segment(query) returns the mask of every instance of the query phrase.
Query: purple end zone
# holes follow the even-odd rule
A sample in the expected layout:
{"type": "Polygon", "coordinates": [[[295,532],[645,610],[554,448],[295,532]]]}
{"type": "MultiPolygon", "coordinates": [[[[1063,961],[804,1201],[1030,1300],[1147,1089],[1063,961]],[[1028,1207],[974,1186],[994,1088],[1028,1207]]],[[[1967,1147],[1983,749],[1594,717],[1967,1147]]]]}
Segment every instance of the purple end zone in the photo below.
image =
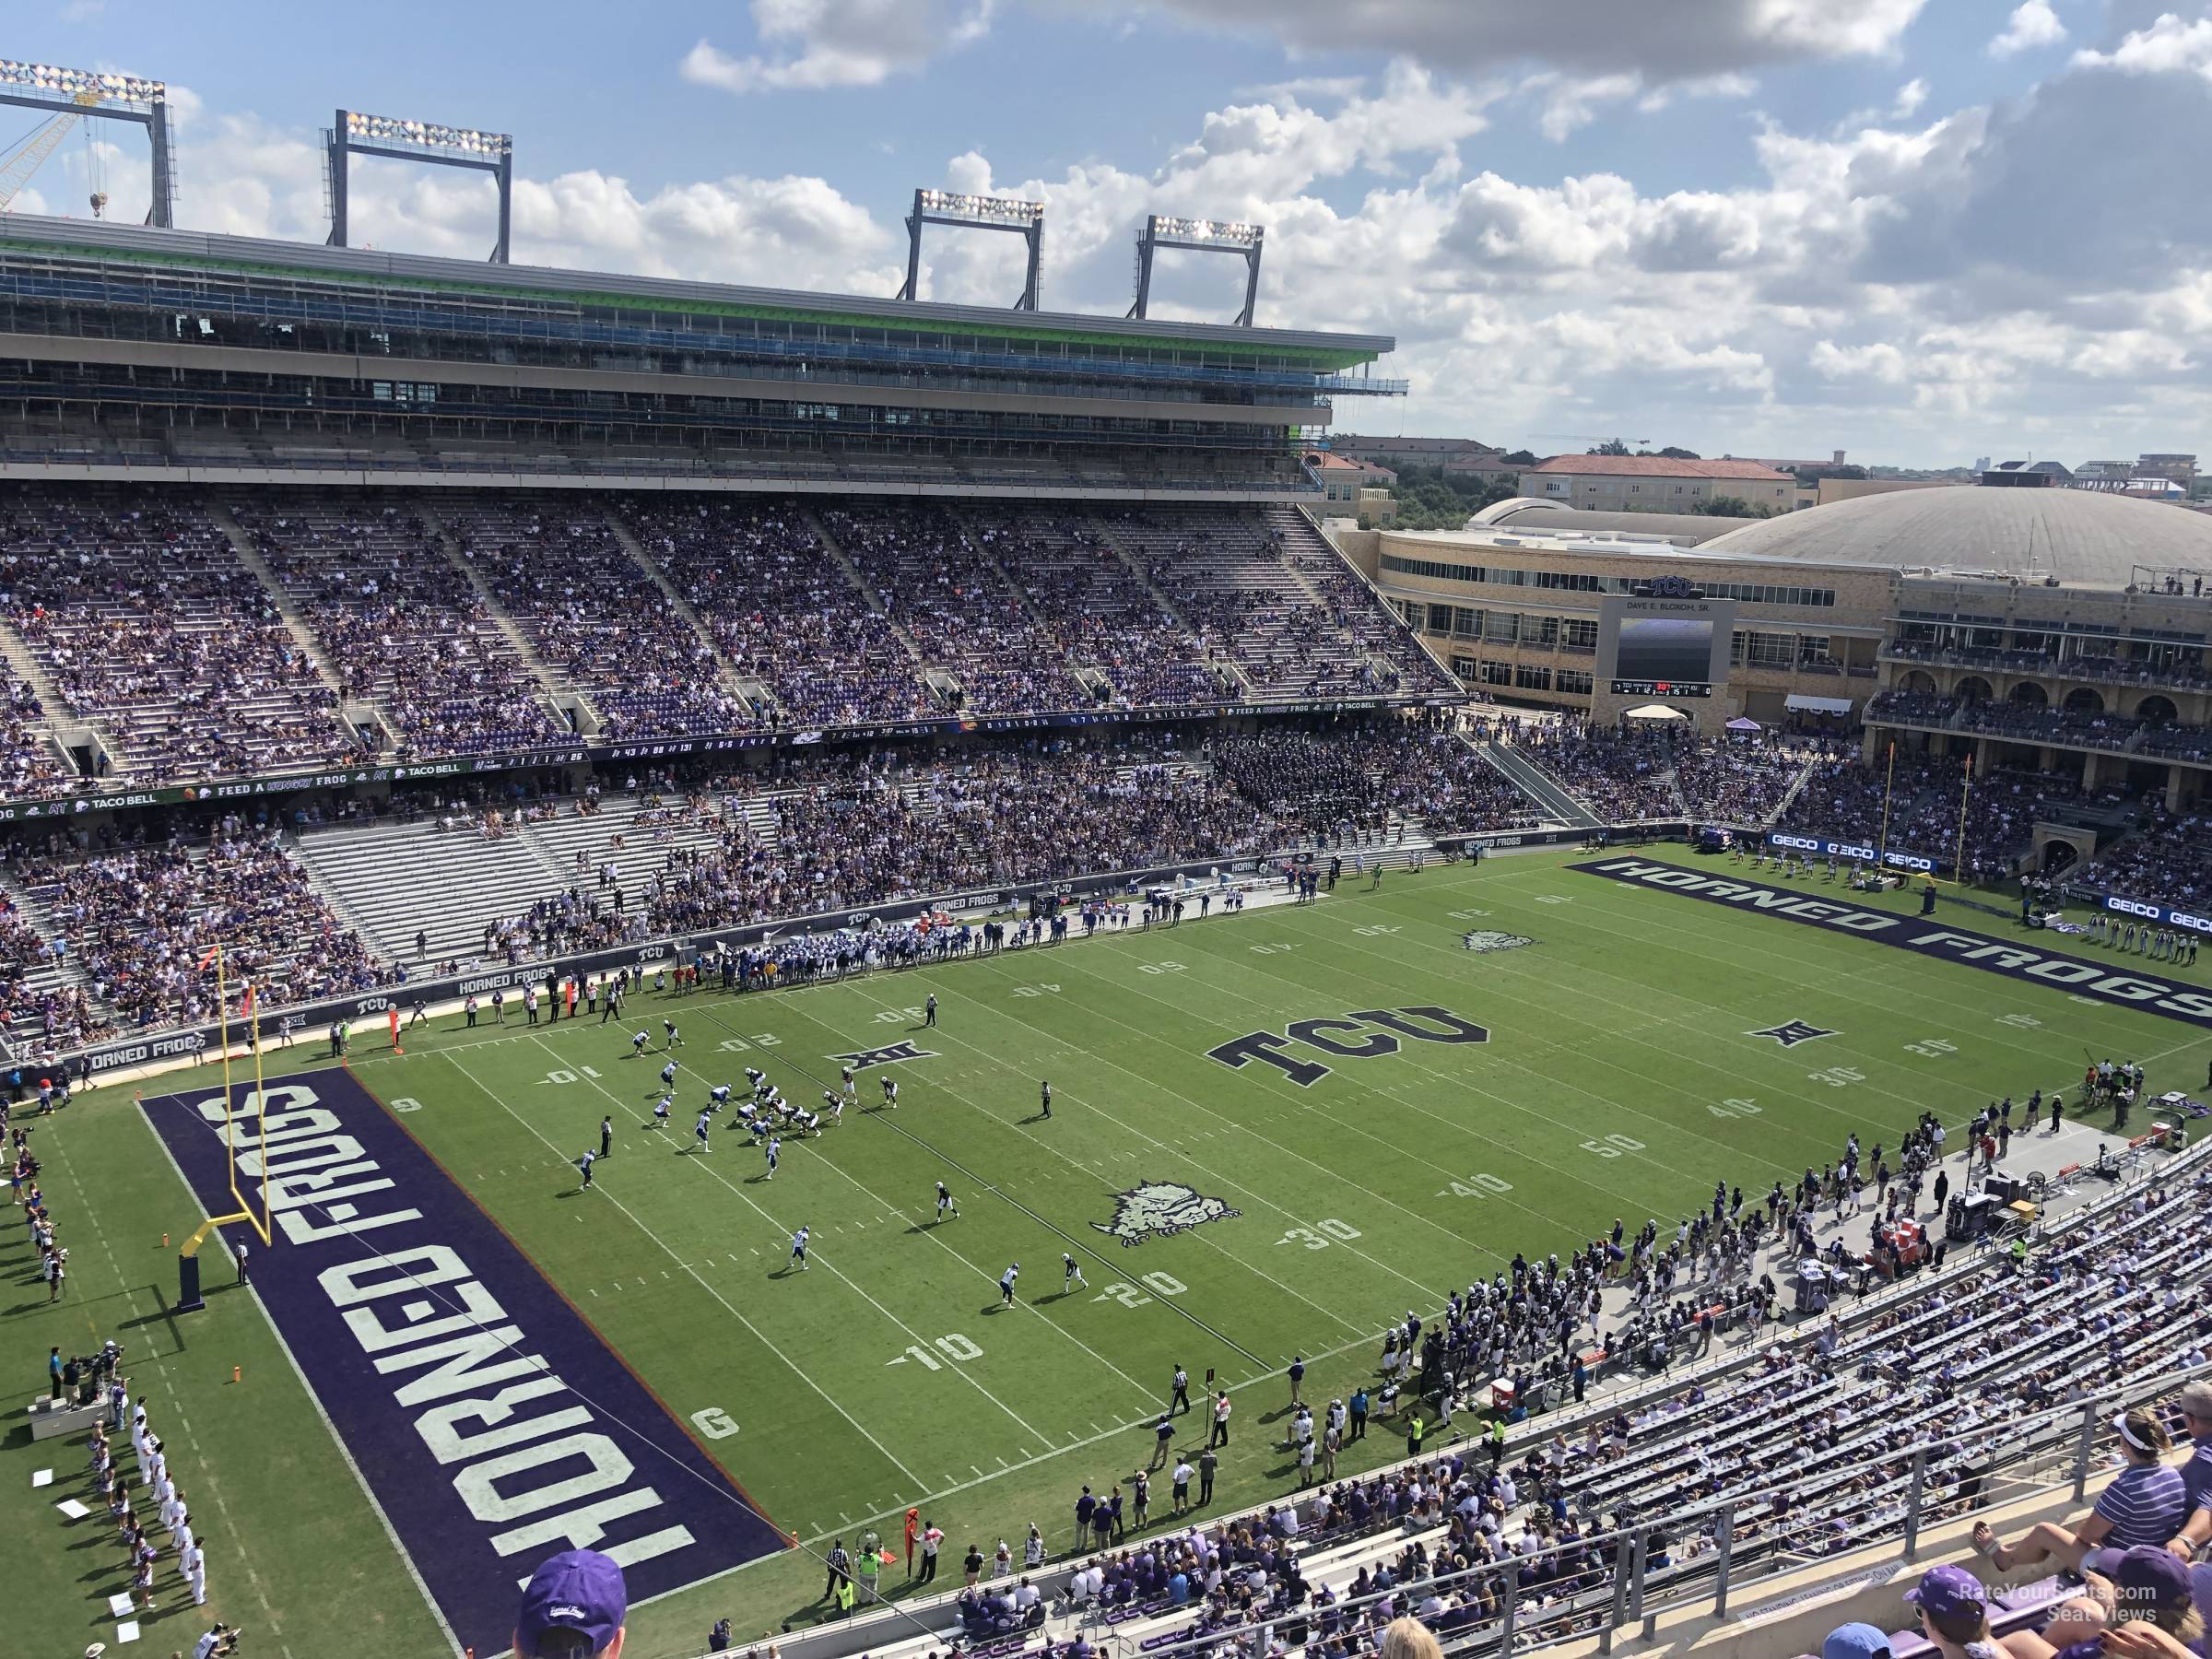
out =
{"type": "Polygon", "coordinates": [[[2021,942],[1880,908],[1857,906],[1848,901],[1628,856],[1569,865],[1569,870],[1777,916],[1892,945],[1928,957],[2071,993],[2087,999],[2212,1029],[2212,991],[2133,969],[2125,953],[2113,955],[2111,965],[2062,951],[2036,949],[2021,942]]]}
{"type": "MultiPolygon", "coordinates": [[[[521,1582],[541,1559],[571,1547],[602,1549],[623,1564],[632,1605],[778,1550],[784,1542],[675,1418],[511,1240],[350,1075],[328,1070],[270,1082],[258,1103],[251,1084],[238,1086],[240,1190],[258,1206],[264,1184],[253,1112],[265,1112],[276,1244],[251,1254],[252,1284],[411,1559],[455,1641],[488,1654],[509,1647],[521,1582]]],[[[231,1214],[220,1089],[144,1100],[151,1123],[210,1214],[231,1214]]]]}

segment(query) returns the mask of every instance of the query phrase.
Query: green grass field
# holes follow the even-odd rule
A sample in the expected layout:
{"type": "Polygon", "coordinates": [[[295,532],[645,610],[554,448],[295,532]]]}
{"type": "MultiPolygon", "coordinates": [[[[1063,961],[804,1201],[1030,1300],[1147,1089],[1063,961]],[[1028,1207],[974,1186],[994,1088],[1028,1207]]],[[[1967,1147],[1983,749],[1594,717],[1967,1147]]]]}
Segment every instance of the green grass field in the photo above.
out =
{"type": "MultiPolygon", "coordinates": [[[[1382,1324],[1524,1253],[1566,1252],[1613,1222],[1682,1215],[1724,1178],[1753,1193],[1834,1157],[1847,1133],[1889,1142],[1925,1108],[1954,1124],[1996,1095],[2074,1085],[2087,1049],[2146,1064],[2153,1093],[2204,1078],[2212,1032],[1846,936],[1565,871],[1581,854],[1543,853],[1388,877],[1382,890],[931,969],[736,1000],[713,992],[633,1004],[629,1025],[680,1020],[685,1074],[669,1131],[647,1129],[659,1063],[630,1060],[626,1032],[594,1021],[413,1035],[402,1058],[362,1038],[353,1067],[678,1415],[720,1412],[737,1427],[704,1443],[781,1529],[815,1547],[872,1521],[891,1539],[910,1501],[947,1531],[947,1558],[1041,1524],[1056,1554],[1070,1543],[1072,1499],[1143,1465],[1173,1368],[1217,1371],[1238,1403],[1217,1510],[1284,1492],[1297,1470],[1271,1443],[1291,1354],[1306,1358],[1312,1399],[1371,1375],[1382,1324]],[[883,1112],[874,1070],[839,1128],[786,1147],[774,1181],[736,1135],[685,1153],[706,1087],[759,1065],[802,1104],[836,1080],[836,1055],[903,1039],[934,1053],[899,1066],[900,1110],[883,1112]],[[1206,1053],[1243,1034],[1365,1010],[1438,1006],[1489,1030],[1482,1045],[1414,1041],[1371,1059],[1294,1051],[1333,1069],[1306,1088],[1265,1063],[1230,1071],[1206,1053]],[[1129,1249],[1106,1233],[1119,1193],[1175,1182],[1239,1212],[1129,1249]],[[563,1200],[606,1113],[617,1135],[590,1195],[563,1200]],[[1789,1050],[1751,1032],[1795,1018],[1835,1033],[1789,1050]],[[1525,935],[1527,946],[1477,955],[1458,944],[1469,926],[1525,935]],[[789,1233],[814,1229],[812,1270],[787,1271],[789,1233]],[[1081,1260],[1088,1288],[1062,1294],[1061,1252],[1081,1260]],[[939,1178],[961,1201],[958,1221],[933,1221],[939,1178]],[[1021,1262],[1018,1305],[1001,1311],[996,1279],[1021,1262]],[[1038,1115],[1039,1078],[1053,1083],[1053,1117],[1038,1115]],[[934,991],[940,1022],[915,1030],[934,991]]],[[[218,1612],[270,1634],[259,1652],[437,1651],[436,1628],[249,1292],[224,1288],[189,1320],[166,1317],[177,1241],[201,1218],[125,1091],[76,1103],[37,1136],[75,1277],[65,1304],[47,1307],[20,1227],[0,1230],[0,1262],[15,1278],[0,1350],[27,1397],[47,1354],[120,1334],[186,1430],[182,1482],[198,1488],[218,1612]]],[[[18,1535],[10,1591],[28,1653],[73,1653],[100,1633],[120,1557],[104,1517],[65,1529],[29,1475],[48,1465],[75,1491],[81,1454],[18,1429],[0,1450],[0,1515],[18,1535]]],[[[733,1615],[742,1634],[808,1616],[822,1577],[809,1556],[789,1551],[634,1613],[635,1659],[697,1651],[713,1617],[733,1615]]],[[[148,1626],[151,1650],[184,1644],[190,1610],[148,1626]]],[[[1403,1441],[1376,1433],[1352,1468],[1402,1455],[1403,1441]]],[[[1967,912],[1951,922],[2004,936],[2006,921],[1967,912]]],[[[1179,1419],[1193,1451],[1204,1439],[1202,1412],[1179,1419]]]]}

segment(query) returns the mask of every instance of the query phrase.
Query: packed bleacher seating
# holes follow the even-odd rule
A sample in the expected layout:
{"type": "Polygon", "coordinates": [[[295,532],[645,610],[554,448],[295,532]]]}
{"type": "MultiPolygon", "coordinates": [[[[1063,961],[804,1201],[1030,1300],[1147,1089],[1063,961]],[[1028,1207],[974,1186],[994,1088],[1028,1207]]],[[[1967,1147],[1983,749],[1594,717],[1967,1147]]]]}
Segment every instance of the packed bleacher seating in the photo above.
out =
{"type": "Polygon", "coordinates": [[[232,824],[197,852],[176,846],[122,850],[75,861],[29,860],[18,865],[18,879],[65,931],[99,1000],[138,1027],[190,1023],[213,1017],[218,968],[202,956],[219,942],[228,955],[221,971],[235,989],[251,982],[264,1005],[299,1002],[392,982],[392,972],[372,960],[366,946],[312,889],[303,865],[277,841],[232,824]]]}
{"type": "Polygon", "coordinates": [[[445,558],[418,512],[394,502],[300,492],[243,501],[231,511],[337,669],[345,696],[377,705],[393,727],[402,758],[508,751],[541,747],[568,735],[533,676],[465,574],[445,558]]]}
{"type": "Polygon", "coordinates": [[[1526,729],[1515,744],[1602,821],[1615,823],[1683,818],[1685,806],[1674,782],[1674,742],[1667,735],[1655,731],[1620,733],[1572,720],[1526,729]]]}
{"type": "Polygon", "coordinates": [[[1255,804],[1301,829],[1309,836],[1340,845],[1371,842],[1415,819],[1428,835],[1524,829],[1540,821],[1533,803],[1515,784],[1452,732],[1393,717],[1314,732],[1284,729],[1218,737],[1210,747],[1215,768],[1255,804]]]}
{"type": "Polygon", "coordinates": [[[1088,708],[1098,699],[1077,677],[1050,631],[1032,615],[1021,590],[949,512],[938,507],[847,504],[825,511],[823,521],[841,549],[929,664],[948,668],[960,679],[964,712],[998,713],[1088,708]]]}
{"type": "Polygon", "coordinates": [[[76,774],[65,763],[45,718],[44,708],[33,687],[6,664],[0,664],[0,796],[66,787],[76,774]]]}
{"type": "MultiPolygon", "coordinates": [[[[729,731],[747,724],[749,712],[739,698],[721,687],[712,652],[618,541],[597,498],[486,497],[438,507],[458,547],[557,677],[587,697],[603,720],[603,735],[615,741],[729,731]]],[[[563,724],[554,740],[569,735],[563,724]]]]}
{"type": "Polygon", "coordinates": [[[764,686],[773,700],[752,706],[747,724],[833,725],[927,718],[945,712],[921,681],[912,654],[887,618],[868,606],[822,545],[806,513],[795,501],[720,498],[637,498],[618,502],[617,511],[648,556],[700,618],[736,675],[764,686]]]}
{"type": "Polygon", "coordinates": [[[1035,508],[982,504],[965,508],[965,515],[981,547],[1017,580],[1052,640],[1072,664],[1099,669],[1109,684],[1111,702],[1132,707],[1191,705],[1224,700],[1224,685],[1216,673],[1200,663],[1201,647],[1153,594],[1115,548],[1099,523],[1083,516],[1035,508]]]}
{"type": "Polygon", "coordinates": [[[1674,756],[1677,785],[1689,816],[1695,820],[1756,828],[1771,824],[1808,762],[1807,755],[1795,749],[1751,745],[1730,740],[1718,744],[1677,743],[1674,756]]]}
{"type": "MultiPolygon", "coordinates": [[[[1783,817],[1783,829],[1871,845],[1883,841],[1887,795],[1887,844],[1891,850],[1947,860],[1956,855],[1961,829],[1961,787],[1967,777],[1960,757],[1936,757],[1899,747],[1892,769],[1887,753],[1874,765],[1851,757],[1819,761],[1783,817]]],[[[2038,803],[2078,800],[2080,784],[2066,775],[2005,770],[1973,780],[1963,819],[1968,869],[1993,872],[2005,867],[2030,845],[2038,803]]]]}
{"type": "Polygon", "coordinates": [[[2161,799],[2153,799],[2149,819],[2139,832],[2119,841],[2068,877],[2070,885],[2164,905],[2201,915],[2212,907],[2212,818],[2201,811],[2174,815],[2167,811],[2161,799]]]}
{"type": "Polygon", "coordinates": [[[337,698],[202,503],[153,490],[85,491],[13,485],[0,495],[0,574],[6,611],[72,712],[94,724],[105,741],[116,773],[135,781],[168,782],[315,764],[354,753],[359,740],[337,717],[337,698]]]}
{"type": "MultiPolygon", "coordinates": [[[[1233,662],[1245,677],[1255,699],[1375,694],[1408,682],[1441,693],[1449,688],[1432,663],[1403,654],[1419,650],[1401,629],[1393,637],[1405,641],[1386,661],[1378,654],[1384,634],[1371,634],[1367,607],[1380,608],[1371,593],[1361,606],[1333,578],[1324,599],[1293,564],[1335,558],[1312,525],[1294,514],[1278,523],[1226,508],[1158,508],[1113,519],[1111,532],[1127,547],[1196,633],[1211,662],[1233,662]],[[1359,632],[1347,631],[1345,618],[1357,616],[1359,632]]],[[[1366,591],[1346,572],[1352,588],[1366,591]]]]}

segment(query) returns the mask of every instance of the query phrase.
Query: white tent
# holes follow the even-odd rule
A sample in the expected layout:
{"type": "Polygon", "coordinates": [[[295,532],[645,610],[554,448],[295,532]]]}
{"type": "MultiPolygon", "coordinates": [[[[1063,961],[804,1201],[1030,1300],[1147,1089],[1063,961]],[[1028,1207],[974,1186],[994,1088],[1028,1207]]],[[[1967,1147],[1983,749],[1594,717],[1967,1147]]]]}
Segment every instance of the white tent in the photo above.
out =
{"type": "Polygon", "coordinates": [[[1666,705],[1653,703],[1626,711],[1622,717],[1626,720],[1680,721],[1689,718],[1683,712],[1666,705]]]}

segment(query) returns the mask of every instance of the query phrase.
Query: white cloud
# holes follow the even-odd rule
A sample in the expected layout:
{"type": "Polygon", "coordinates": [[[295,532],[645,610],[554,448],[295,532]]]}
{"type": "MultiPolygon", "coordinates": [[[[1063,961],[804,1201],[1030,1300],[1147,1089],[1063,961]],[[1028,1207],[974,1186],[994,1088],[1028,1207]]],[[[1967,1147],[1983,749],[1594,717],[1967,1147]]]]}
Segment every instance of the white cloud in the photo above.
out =
{"type": "Polygon", "coordinates": [[[702,37],[682,60],[679,72],[685,80],[738,94],[767,90],[810,90],[877,86],[897,74],[918,69],[938,54],[971,43],[989,32],[997,0],[749,0],[757,35],[776,55],[732,55],[702,37]]]}
{"type": "Polygon", "coordinates": [[[2188,73],[2212,78],[2212,17],[2187,21],[2173,13],[2160,15],[2149,28],[2127,33],[2118,47],[2108,53],[2088,49],[2075,53],[2074,64],[2083,67],[2111,67],[2131,75],[2188,73]]]}
{"type": "Polygon", "coordinates": [[[2067,39],[2067,30],[2047,0],[2024,0],[2011,14],[2006,30],[1989,42],[1987,50],[1992,57],[2006,58],[2029,50],[2054,45],[2067,39]]]}
{"type": "Polygon", "coordinates": [[[1641,76],[1631,73],[1588,77],[1570,77],[1546,73],[1523,83],[1525,89],[1543,89],[1546,101],[1537,125],[1545,136],[1557,144],[1596,119],[1599,106],[1624,101],[1636,96],[1642,87],[1641,76]]]}
{"type": "MultiPolygon", "coordinates": [[[[1358,82],[1327,76],[1227,98],[1163,143],[1127,136],[1081,163],[1026,176],[997,154],[904,148],[919,179],[1046,202],[1045,306],[1116,316],[1129,304],[1131,233],[1146,211],[1242,218],[1267,226],[1261,324],[1395,334],[1402,345],[1386,370],[1414,382],[1404,408],[1343,400],[1336,418],[1520,443],[1534,430],[1624,428],[1712,453],[1853,451],[1897,460],[1962,459],[1970,431],[2040,429],[2037,448],[2184,448],[2212,417],[2212,228],[2100,201],[2090,183],[2212,148],[2212,113],[2184,27],[2152,24],[2088,63],[2062,65],[2025,97],[1984,108],[1931,112],[1924,81],[1833,130],[1801,130],[1770,118],[1700,175],[1731,182],[1706,189],[1647,189],[1641,163],[1579,174],[1483,163],[1473,145],[1516,95],[1538,114],[1563,94],[1615,116],[1654,94],[1678,99],[1735,69],[1652,78],[1602,99],[1586,85],[1625,69],[1469,80],[1404,60],[1358,82]],[[2070,203],[2067,236],[2021,208],[2023,179],[2070,203]]],[[[902,201],[857,202],[822,177],[734,174],[647,182],[589,171],[517,180],[515,257],[526,262],[884,296],[903,276],[902,201]]],[[[210,112],[175,88],[189,225],[319,242],[324,231],[320,156],[310,132],[272,126],[247,112],[210,112]]],[[[355,240],[481,260],[491,235],[488,187],[465,177],[368,161],[354,177],[355,240]]],[[[946,233],[924,246],[926,297],[1004,306],[1020,287],[1018,239],[946,233]]],[[[1153,315],[1226,320],[1241,299],[1242,272],[1225,260],[1164,260],[1154,276],[1153,315]]],[[[143,169],[114,167],[115,218],[143,213],[143,169]]],[[[80,181],[64,173],[47,197],[82,201],[80,181]]]]}
{"type": "MultiPolygon", "coordinates": [[[[1347,46],[1410,56],[1437,70],[1485,74],[1501,65],[1535,59],[1585,75],[1633,70],[1652,82],[1692,79],[1767,64],[1892,55],[1927,0],[1549,0],[1539,6],[1525,0],[1154,0],[1156,8],[1198,27],[1265,35],[1300,52],[1339,52],[1347,46]]],[[[1111,17],[1125,12],[1127,0],[1032,0],[1057,9],[1082,9],[1111,17]]]]}

